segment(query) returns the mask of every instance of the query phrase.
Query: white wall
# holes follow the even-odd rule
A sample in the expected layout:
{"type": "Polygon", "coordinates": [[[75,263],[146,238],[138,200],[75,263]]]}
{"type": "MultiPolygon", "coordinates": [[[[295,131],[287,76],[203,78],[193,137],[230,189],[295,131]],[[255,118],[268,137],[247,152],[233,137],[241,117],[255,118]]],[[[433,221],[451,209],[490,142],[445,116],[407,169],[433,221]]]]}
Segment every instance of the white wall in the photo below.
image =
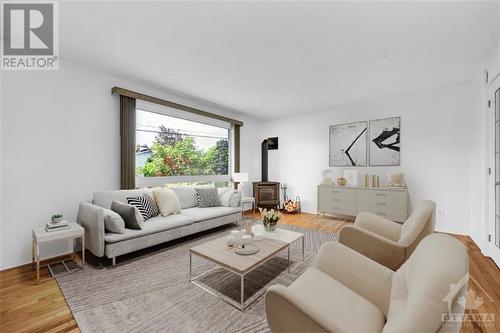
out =
{"type": "Polygon", "coordinates": [[[396,168],[382,167],[374,167],[360,168],[360,172],[380,175],[382,184],[387,184],[386,175],[389,170],[396,169],[404,171],[412,207],[419,200],[430,199],[436,201],[438,210],[436,229],[461,234],[469,232],[471,185],[471,153],[477,147],[472,139],[473,133],[480,124],[473,106],[474,87],[470,82],[458,85],[422,92],[418,92],[344,106],[325,111],[281,119],[266,123],[261,132],[261,139],[274,136],[279,136],[279,151],[270,151],[269,166],[269,180],[285,182],[289,185],[289,197],[300,196],[304,211],[316,213],[316,185],[322,181],[321,172],[328,167],[329,135],[329,125],[357,121],[396,116],[401,116],[401,166],[396,168]]]}
{"type": "MultiPolygon", "coordinates": [[[[242,120],[244,124],[241,130],[241,149],[255,150],[253,135],[258,127],[254,120],[210,105],[161,91],[81,65],[63,61],[58,71],[2,72],[1,129],[1,220],[0,270],[26,263],[31,260],[31,228],[38,226],[43,226],[54,212],[61,212],[68,220],[75,220],[79,201],[90,200],[92,191],[119,189],[119,97],[111,95],[111,87],[119,86],[242,120]]],[[[258,161],[242,153],[241,169],[254,175],[258,169],[258,161]]],[[[42,249],[42,256],[55,255],[67,250],[68,243],[64,243],[42,249]]]]}

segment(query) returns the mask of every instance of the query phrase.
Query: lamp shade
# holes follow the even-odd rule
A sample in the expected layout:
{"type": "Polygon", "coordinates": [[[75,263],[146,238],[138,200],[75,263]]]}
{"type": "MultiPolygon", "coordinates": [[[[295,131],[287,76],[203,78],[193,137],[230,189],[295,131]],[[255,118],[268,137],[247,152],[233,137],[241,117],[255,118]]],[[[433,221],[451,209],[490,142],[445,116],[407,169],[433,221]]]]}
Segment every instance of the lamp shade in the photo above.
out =
{"type": "Polygon", "coordinates": [[[234,182],[243,183],[248,182],[248,173],[234,173],[233,176],[233,180],[234,182]]]}

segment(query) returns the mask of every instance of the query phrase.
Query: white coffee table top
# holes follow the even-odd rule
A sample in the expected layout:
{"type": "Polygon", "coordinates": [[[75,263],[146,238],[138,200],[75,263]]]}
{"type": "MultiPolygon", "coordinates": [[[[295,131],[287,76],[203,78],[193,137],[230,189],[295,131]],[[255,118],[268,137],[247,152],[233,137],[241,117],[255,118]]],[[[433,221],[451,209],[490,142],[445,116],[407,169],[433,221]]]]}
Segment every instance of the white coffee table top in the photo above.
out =
{"type": "Polygon", "coordinates": [[[285,242],[289,244],[305,236],[301,233],[282,229],[277,228],[275,231],[271,232],[266,231],[261,223],[259,223],[252,226],[252,232],[256,235],[261,235],[265,238],[268,238],[278,240],[285,242]]]}
{"type": "Polygon", "coordinates": [[[44,227],[34,228],[32,232],[34,240],[38,243],[55,240],[64,239],[69,239],[77,237],[84,235],[85,229],[77,223],[71,222],[67,225],[71,228],[62,230],[47,232],[44,227]]]}
{"type": "Polygon", "coordinates": [[[285,242],[272,239],[265,239],[254,243],[259,249],[259,251],[252,255],[240,255],[236,253],[234,247],[229,247],[225,237],[221,237],[214,240],[208,241],[202,244],[193,247],[189,249],[190,253],[200,256],[238,274],[245,274],[268,260],[282,250],[289,246],[289,244],[285,242]]]}

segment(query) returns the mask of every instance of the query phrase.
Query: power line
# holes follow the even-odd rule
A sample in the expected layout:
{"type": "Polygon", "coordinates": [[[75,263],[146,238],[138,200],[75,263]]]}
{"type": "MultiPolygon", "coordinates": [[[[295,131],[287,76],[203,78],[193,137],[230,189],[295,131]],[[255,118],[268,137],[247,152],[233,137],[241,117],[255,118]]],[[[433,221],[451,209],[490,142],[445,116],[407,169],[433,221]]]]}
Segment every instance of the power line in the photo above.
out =
{"type": "MultiPolygon", "coordinates": [[[[189,134],[177,132],[176,134],[180,135],[181,136],[190,136],[200,138],[219,139],[224,139],[229,140],[229,137],[227,136],[215,136],[211,135],[193,134],[189,134]]],[[[138,132],[142,132],[151,133],[161,134],[163,132],[151,130],[141,129],[136,128],[137,133],[138,132]]]]}

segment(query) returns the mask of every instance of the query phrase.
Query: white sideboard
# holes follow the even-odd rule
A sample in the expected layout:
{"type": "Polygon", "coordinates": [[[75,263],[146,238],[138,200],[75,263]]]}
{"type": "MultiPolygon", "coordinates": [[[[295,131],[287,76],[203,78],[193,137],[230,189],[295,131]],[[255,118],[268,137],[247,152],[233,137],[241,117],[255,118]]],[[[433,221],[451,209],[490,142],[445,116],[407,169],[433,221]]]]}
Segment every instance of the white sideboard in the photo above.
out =
{"type": "Polygon", "coordinates": [[[368,187],[343,187],[332,185],[325,185],[323,184],[318,186],[317,201],[318,213],[327,213],[339,215],[354,216],[361,212],[367,211],[397,222],[405,222],[408,216],[408,194],[406,188],[380,187],[376,188],[368,187]]]}

